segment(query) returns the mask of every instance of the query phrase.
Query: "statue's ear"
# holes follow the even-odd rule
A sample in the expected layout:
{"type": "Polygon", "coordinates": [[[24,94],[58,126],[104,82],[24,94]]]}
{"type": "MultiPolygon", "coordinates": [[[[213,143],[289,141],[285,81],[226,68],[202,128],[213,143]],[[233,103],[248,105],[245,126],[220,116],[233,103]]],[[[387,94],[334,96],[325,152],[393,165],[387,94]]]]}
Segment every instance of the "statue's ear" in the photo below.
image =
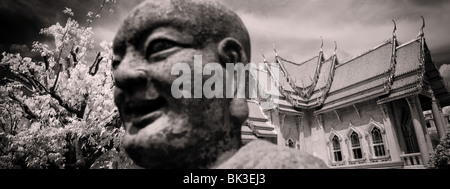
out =
{"type": "Polygon", "coordinates": [[[226,63],[248,63],[248,57],[247,57],[243,48],[240,42],[234,38],[228,37],[219,42],[218,47],[218,53],[220,60],[221,64],[225,66],[226,63]]]}
{"type": "MultiPolygon", "coordinates": [[[[244,51],[240,42],[233,38],[229,37],[219,42],[218,47],[218,53],[220,60],[221,64],[226,68],[226,63],[248,63],[248,59],[244,51]]],[[[231,101],[229,107],[230,114],[234,125],[240,128],[240,127],[248,117],[249,112],[247,103],[245,98],[237,98],[236,92],[239,90],[236,88],[235,95],[231,101]]],[[[235,87],[237,87],[244,87],[244,91],[245,89],[245,85],[237,85],[237,80],[236,76],[234,77],[235,87]]]]}
{"type": "Polygon", "coordinates": [[[240,129],[240,127],[248,117],[249,113],[248,105],[247,104],[246,99],[242,98],[236,98],[236,97],[231,100],[229,107],[230,116],[231,116],[233,124],[234,125],[240,129]]]}

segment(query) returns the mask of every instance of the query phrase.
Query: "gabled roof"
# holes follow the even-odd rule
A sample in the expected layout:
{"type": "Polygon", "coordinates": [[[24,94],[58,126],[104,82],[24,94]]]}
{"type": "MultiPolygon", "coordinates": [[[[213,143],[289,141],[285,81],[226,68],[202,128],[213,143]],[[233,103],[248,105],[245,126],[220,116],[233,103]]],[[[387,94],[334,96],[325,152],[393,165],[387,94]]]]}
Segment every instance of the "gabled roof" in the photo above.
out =
{"type": "Polygon", "coordinates": [[[390,41],[388,41],[369,51],[349,60],[346,62],[337,66],[335,71],[332,85],[329,93],[344,89],[347,87],[352,86],[361,82],[385,73],[389,71],[391,59],[392,51],[392,45],[390,41]]]}
{"type": "Polygon", "coordinates": [[[334,73],[335,66],[337,63],[337,59],[335,55],[333,55],[333,56],[324,62],[323,62],[321,67],[318,81],[316,85],[310,98],[310,103],[309,101],[310,106],[318,106],[322,105],[331,86],[334,73]]]}
{"type": "Polygon", "coordinates": [[[411,95],[418,94],[429,96],[433,93],[439,101],[442,106],[450,105],[450,95],[437,68],[433,62],[424,37],[423,31],[414,39],[402,45],[398,45],[394,28],[391,38],[383,42],[379,45],[343,63],[337,63],[338,58],[335,54],[328,59],[324,59],[322,50],[319,51],[319,55],[300,63],[296,63],[285,59],[276,54],[275,59],[280,65],[270,67],[271,70],[280,72],[279,83],[281,93],[285,100],[278,103],[287,112],[314,109],[316,114],[330,111],[364,101],[374,99],[379,103],[383,103],[411,95]]]}
{"type": "Polygon", "coordinates": [[[317,67],[320,63],[318,60],[319,56],[316,56],[304,62],[300,63],[296,63],[279,57],[280,62],[284,67],[289,75],[290,78],[296,87],[301,88],[305,88],[311,86],[313,83],[316,72],[317,67]]]}
{"type": "Polygon", "coordinates": [[[318,90],[323,88],[326,87],[327,84],[330,77],[330,72],[332,68],[332,66],[334,66],[332,61],[334,60],[330,57],[330,58],[323,62],[320,70],[319,79],[314,89],[314,90],[318,90]]]}
{"type": "Polygon", "coordinates": [[[291,92],[295,92],[295,91],[288,82],[288,78],[287,77],[281,69],[279,65],[273,64],[267,64],[273,73],[276,73],[273,75],[276,82],[278,82],[279,86],[282,86],[285,91],[291,92]]]}
{"type": "Polygon", "coordinates": [[[396,49],[396,62],[395,77],[397,77],[412,71],[418,70],[420,66],[420,58],[421,44],[420,39],[414,39],[414,40],[399,46],[396,49]]]}
{"type": "MultiPolygon", "coordinates": [[[[397,47],[396,52],[397,56],[396,61],[397,61],[393,84],[389,95],[383,97],[378,100],[378,103],[383,103],[415,94],[422,94],[426,96],[430,96],[432,92],[439,101],[441,106],[446,106],[450,105],[450,95],[443,83],[442,78],[433,61],[432,60],[430,52],[423,36],[419,36],[419,37],[397,47]]],[[[425,107],[430,105],[426,102],[422,102],[425,107]]]]}

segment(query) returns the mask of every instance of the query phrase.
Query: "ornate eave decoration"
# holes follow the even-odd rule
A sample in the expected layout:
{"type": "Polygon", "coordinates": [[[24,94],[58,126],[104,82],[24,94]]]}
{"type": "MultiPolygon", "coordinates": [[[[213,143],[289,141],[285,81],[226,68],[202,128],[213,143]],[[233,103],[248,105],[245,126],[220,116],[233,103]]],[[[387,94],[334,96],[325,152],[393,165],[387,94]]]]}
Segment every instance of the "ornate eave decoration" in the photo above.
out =
{"type": "Polygon", "coordinates": [[[421,16],[422,20],[422,25],[418,38],[420,41],[420,51],[419,66],[418,75],[419,73],[418,79],[418,83],[416,87],[418,91],[418,93],[422,92],[424,88],[424,83],[425,65],[425,40],[424,33],[423,29],[425,28],[425,21],[423,16],[421,16]]]}
{"type": "Polygon", "coordinates": [[[333,82],[334,74],[337,65],[338,65],[336,52],[337,50],[337,43],[338,42],[334,41],[335,46],[332,58],[331,67],[330,72],[329,70],[329,75],[325,86],[325,90],[323,91],[321,96],[320,101],[318,99],[318,104],[321,105],[323,104],[328,96],[328,93],[331,88],[332,82],[333,82]]]}
{"type": "Polygon", "coordinates": [[[389,93],[393,84],[394,77],[395,73],[396,63],[396,55],[397,43],[396,34],[395,32],[397,28],[394,20],[392,20],[394,27],[392,34],[392,39],[391,41],[392,45],[391,58],[390,67],[387,73],[387,79],[385,84],[384,85],[384,91],[387,93],[389,93]]]}

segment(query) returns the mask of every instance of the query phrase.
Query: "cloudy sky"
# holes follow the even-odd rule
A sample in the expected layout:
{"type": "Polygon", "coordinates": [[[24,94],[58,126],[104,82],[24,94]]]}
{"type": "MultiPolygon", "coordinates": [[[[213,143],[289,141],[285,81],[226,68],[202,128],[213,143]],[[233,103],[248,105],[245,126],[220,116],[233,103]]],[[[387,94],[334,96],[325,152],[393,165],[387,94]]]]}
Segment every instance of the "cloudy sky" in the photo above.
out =
{"type": "MultiPolygon", "coordinates": [[[[328,58],[333,52],[335,40],[338,45],[338,56],[344,60],[368,50],[380,44],[391,37],[393,26],[392,19],[397,23],[397,29],[396,33],[400,43],[408,42],[417,36],[422,25],[421,15],[425,18],[426,26],[424,30],[426,39],[431,51],[434,61],[446,80],[450,82],[450,10],[450,1],[442,0],[328,0],[223,0],[222,2],[238,13],[248,28],[252,43],[252,62],[262,62],[261,48],[268,60],[273,61],[274,53],[272,49],[274,42],[279,55],[296,62],[301,62],[317,54],[320,48],[322,36],[324,43],[324,53],[328,58]]],[[[32,40],[46,40],[39,33],[40,28],[47,27],[56,22],[62,22],[67,18],[62,12],[65,6],[72,8],[77,19],[82,23],[86,19],[85,15],[89,11],[96,11],[103,0],[0,0],[0,22],[2,26],[0,38],[0,51],[18,51],[23,53],[31,47],[32,40]]],[[[129,11],[143,0],[117,0],[116,4],[105,8],[101,18],[95,21],[93,25],[96,41],[100,42],[104,40],[111,41],[120,22],[129,11]],[[107,11],[113,9],[112,14],[107,11]]]]}

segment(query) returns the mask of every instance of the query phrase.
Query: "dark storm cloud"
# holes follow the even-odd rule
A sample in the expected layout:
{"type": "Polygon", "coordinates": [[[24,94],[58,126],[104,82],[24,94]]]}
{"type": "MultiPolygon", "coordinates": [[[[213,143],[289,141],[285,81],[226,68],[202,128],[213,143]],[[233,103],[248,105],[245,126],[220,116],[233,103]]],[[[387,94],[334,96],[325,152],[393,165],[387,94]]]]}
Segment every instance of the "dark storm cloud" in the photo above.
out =
{"type": "Polygon", "coordinates": [[[12,44],[10,47],[10,51],[14,53],[17,52],[25,52],[30,51],[30,49],[27,45],[23,44],[12,44]]]}
{"type": "MultiPolygon", "coordinates": [[[[426,1],[414,0],[277,0],[223,0],[224,4],[237,12],[247,26],[251,37],[252,47],[252,62],[262,62],[261,47],[269,61],[273,61],[272,43],[275,42],[279,54],[295,61],[302,61],[316,55],[320,48],[320,36],[323,36],[325,56],[330,56],[334,49],[334,40],[338,45],[338,55],[342,61],[377,46],[385,40],[391,37],[393,27],[392,18],[397,22],[397,37],[400,42],[404,43],[416,37],[420,30],[422,23],[420,16],[424,16],[426,20],[425,36],[437,66],[450,62],[450,25],[446,24],[450,18],[450,1],[442,0],[432,0],[426,1]]],[[[0,50],[10,49],[12,44],[25,44],[30,47],[32,41],[42,38],[38,33],[41,28],[50,26],[56,22],[64,22],[67,16],[62,13],[64,7],[72,8],[76,18],[81,24],[85,24],[87,11],[96,11],[103,0],[66,0],[62,1],[38,0],[0,0],[0,21],[4,27],[0,40],[0,50]]],[[[121,21],[133,7],[143,0],[118,0],[112,8],[114,12],[109,14],[107,9],[102,12],[102,17],[92,24],[96,43],[103,41],[112,41],[121,21]]]]}
{"type": "MultiPolygon", "coordinates": [[[[8,48],[8,46],[14,43],[24,43],[29,41],[33,39],[39,31],[40,27],[43,26],[49,16],[46,16],[46,13],[37,11],[28,1],[15,1],[1,0],[0,5],[0,22],[2,25],[2,34],[0,37],[0,42],[3,48],[8,48]]],[[[29,1],[35,3],[35,1],[29,1]]]]}
{"type": "Polygon", "coordinates": [[[397,36],[400,43],[404,43],[416,37],[422,25],[421,15],[426,19],[425,37],[438,67],[450,59],[449,53],[450,45],[450,25],[446,24],[450,18],[450,1],[438,0],[427,1],[413,0],[379,0],[375,1],[361,0],[284,0],[277,1],[262,0],[228,0],[222,2],[238,12],[249,29],[253,44],[253,61],[259,62],[263,59],[260,55],[260,48],[264,48],[267,56],[273,56],[272,42],[276,43],[278,52],[283,56],[299,61],[304,60],[317,54],[320,46],[320,36],[323,36],[325,54],[332,55],[335,40],[338,45],[338,51],[355,56],[378,45],[391,37],[393,27],[392,18],[397,22],[397,36]]]}
{"type": "MultiPolygon", "coordinates": [[[[102,0],[86,0],[82,1],[74,0],[66,0],[62,1],[58,0],[18,0],[14,1],[8,0],[0,0],[0,23],[2,23],[2,35],[0,35],[0,52],[7,51],[11,52],[11,45],[18,44],[24,47],[25,44],[30,49],[33,41],[43,41],[47,40],[46,36],[40,35],[39,33],[42,28],[48,27],[57,22],[64,24],[68,16],[62,12],[67,7],[71,8],[75,14],[74,18],[79,21],[81,25],[86,24],[86,16],[88,11],[96,11],[100,6],[102,0]]],[[[20,49],[12,48],[16,51],[20,49]]],[[[26,51],[26,48],[21,49],[26,51]]],[[[23,53],[28,53],[24,51],[23,53]]]]}

